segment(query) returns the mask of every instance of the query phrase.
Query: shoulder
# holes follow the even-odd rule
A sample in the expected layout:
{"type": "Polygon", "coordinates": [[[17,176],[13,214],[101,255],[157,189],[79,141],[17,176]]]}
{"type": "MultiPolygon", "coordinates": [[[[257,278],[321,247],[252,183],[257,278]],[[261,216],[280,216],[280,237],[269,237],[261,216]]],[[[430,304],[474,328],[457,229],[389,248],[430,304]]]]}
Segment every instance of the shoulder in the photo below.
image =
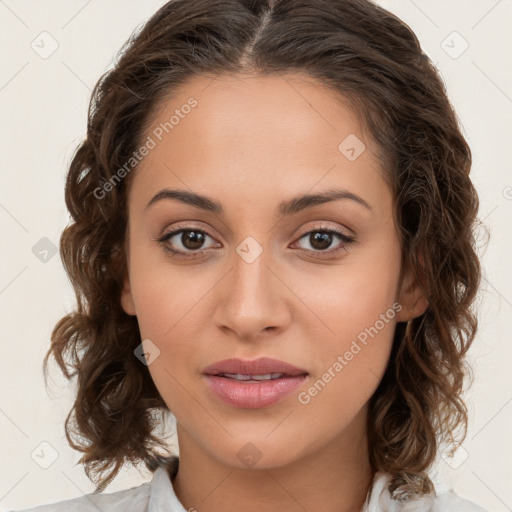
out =
{"type": "Polygon", "coordinates": [[[487,512],[484,508],[477,504],[457,495],[452,488],[449,478],[442,472],[433,471],[431,475],[434,484],[436,496],[435,495],[434,506],[431,512],[443,512],[447,511],[454,512],[487,512]]]}
{"type": "Polygon", "coordinates": [[[391,479],[390,475],[378,472],[375,476],[371,492],[368,500],[362,512],[471,512],[489,512],[480,506],[457,495],[451,488],[448,482],[445,478],[437,478],[433,479],[435,490],[432,494],[413,497],[402,501],[392,499],[388,489],[388,485],[391,479]]]}
{"type": "Polygon", "coordinates": [[[14,511],[14,510],[3,512],[145,512],[149,511],[186,512],[175,494],[170,476],[176,473],[179,461],[178,457],[173,457],[154,471],[151,481],[142,484],[131,488],[111,493],[88,494],[72,499],[28,509],[14,511]]]}
{"type": "Polygon", "coordinates": [[[105,512],[146,512],[151,490],[151,484],[148,482],[135,487],[111,493],[89,494],[74,498],[50,504],[41,505],[34,508],[5,512],[98,512],[98,510],[105,512]]]}
{"type": "Polygon", "coordinates": [[[486,509],[470,501],[459,496],[451,490],[449,490],[437,495],[434,502],[434,506],[431,512],[488,512],[486,509]]]}

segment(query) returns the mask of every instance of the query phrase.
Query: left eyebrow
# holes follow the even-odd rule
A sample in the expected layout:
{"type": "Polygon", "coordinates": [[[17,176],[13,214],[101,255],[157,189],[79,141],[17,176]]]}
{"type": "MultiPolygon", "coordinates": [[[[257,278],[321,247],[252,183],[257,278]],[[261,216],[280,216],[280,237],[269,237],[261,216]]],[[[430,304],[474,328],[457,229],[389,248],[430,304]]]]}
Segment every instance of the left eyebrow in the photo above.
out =
{"type": "MultiPolygon", "coordinates": [[[[318,205],[337,200],[346,199],[354,201],[371,211],[371,206],[361,197],[345,189],[331,189],[315,194],[304,194],[280,203],[278,207],[278,211],[281,215],[286,216],[295,214],[305,209],[318,205]]],[[[165,199],[169,200],[173,199],[206,211],[221,215],[225,214],[222,204],[209,197],[188,191],[176,189],[169,189],[167,188],[160,191],[150,200],[145,209],[157,202],[165,199]]]]}
{"type": "Polygon", "coordinates": [[[295,214],[300,211],[313,206],[322,204],[336,200],[347,199],[354,201],[371,211],[372,209],[370,205],[361,197],[345,189],[331,189],[315,194],[306,194],[293,198],[290,200],[280,203],[279,207],[279,211],[283,216],[295,214]]]}

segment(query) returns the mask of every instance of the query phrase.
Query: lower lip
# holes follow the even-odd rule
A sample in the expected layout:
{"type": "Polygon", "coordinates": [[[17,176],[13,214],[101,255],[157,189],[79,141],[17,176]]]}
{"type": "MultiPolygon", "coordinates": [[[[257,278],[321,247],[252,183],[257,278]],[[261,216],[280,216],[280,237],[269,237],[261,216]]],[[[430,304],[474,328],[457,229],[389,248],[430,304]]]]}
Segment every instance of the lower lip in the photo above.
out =
{"type": "Polygon", "coordinates": [[[207,383],[214,394],[224,402],[236,407],[252,409],[263,408],[279,402],[285,399],[301,386],[307,378],[307,375],[302,375],[291,377],[286,377],[256,382],[242,381],[219,376],[205,375],[207,383]]]}

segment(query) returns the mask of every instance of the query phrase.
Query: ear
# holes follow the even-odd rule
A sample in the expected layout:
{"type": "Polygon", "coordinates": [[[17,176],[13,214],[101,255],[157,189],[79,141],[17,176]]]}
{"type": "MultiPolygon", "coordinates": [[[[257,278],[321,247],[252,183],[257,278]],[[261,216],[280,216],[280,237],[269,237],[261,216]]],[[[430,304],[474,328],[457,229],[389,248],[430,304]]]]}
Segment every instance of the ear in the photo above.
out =
{"type": "Polygon", "coordinates": [[[135,304],[134,304],[128,272],[126,272],[123,281],[123,288],[122,288],[120,301],[123,309],[128,315],[136,315],[135,304]]]}
{"type": "Polygon", "coordinates": [[[425,293],[425,287],[420,284],[415,274],[412,270],[407,270],[400,286],[398,302],[402,305],[402,309],[398,312],[396,317],[398,322],[406,322],[423,314],[427,310],[429,303],[425,293]]]}

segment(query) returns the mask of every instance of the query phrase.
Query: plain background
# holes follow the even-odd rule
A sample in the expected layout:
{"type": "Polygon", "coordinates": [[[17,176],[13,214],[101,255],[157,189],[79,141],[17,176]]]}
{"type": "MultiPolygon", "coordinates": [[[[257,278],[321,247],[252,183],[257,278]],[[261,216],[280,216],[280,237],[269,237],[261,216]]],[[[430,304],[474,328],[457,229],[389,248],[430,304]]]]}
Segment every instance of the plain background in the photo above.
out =
{"type": "MultiPolygon", "coordinates": [[[[1,334],[0,409],[0,509],[21,508],[75,497],[95,490],[77,461],[81,455],[70,448],[64,437],[63,423],[73,399],[73,389],[55,369],[48,394],[44,386],[42,362],[54,323],[73,307],[74,295],[58,255],[51,252],[68,220],[63,198],[64,179],[72,153],[85,134],[87,108],[92,87],[113,62],[114,57],[132,31],[162,5],[164,1],[90,0],[0,0],[0,43],[2,62],[0,69],[1,156],[0,219],[1,232],[0,315],[1,334]]],[[[510,321],[512,317],[512,274],[508,265],[512,248],[512,182],[510,145],[512,140],[512,40],[512,1],[506,0],[383,0],[378,1],[410,25],[441,73],[474,154],[473,178],[481,199],[480,217],[490,229],[491,239],[483,257],[484,275],[479,302],[480,329],[470,355],[475,373],[475,383],[467,395],[470,411],[470,428],[462,450],[449,465],[441,458],[438,466],[447,471],[458,493],[496,512],[512,510],[512,435],[512,407],[510,321]]],[[[126,468],[106,492],[112,492],[148,481],[151,475],[146,471],[126,468]]]]}

